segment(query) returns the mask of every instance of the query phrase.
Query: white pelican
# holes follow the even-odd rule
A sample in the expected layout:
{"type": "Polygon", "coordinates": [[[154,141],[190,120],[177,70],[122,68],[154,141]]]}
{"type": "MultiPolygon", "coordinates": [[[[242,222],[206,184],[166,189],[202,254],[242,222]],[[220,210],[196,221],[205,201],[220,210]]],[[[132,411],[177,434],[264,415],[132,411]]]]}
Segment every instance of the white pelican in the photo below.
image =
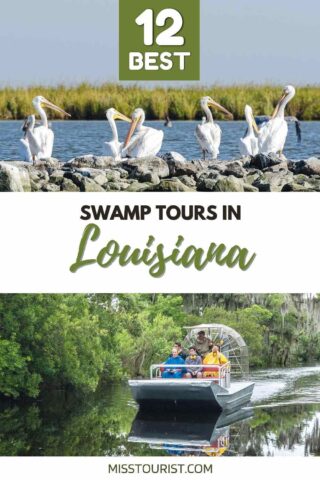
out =
{"type": "Polygon", "coordinates": [[[295,88],[290,85],[284,88],[283,93],[275,109],[271,119],[261,127],[259,134],[258,141],[259,152],[264,154],[275,153],[282,153],[285,144],[288,131],[288,126],[284,115],[286,106],[295,94],[295,88]]]}
{"type": "Polygon", "coordinates": [[[104,142],[104,148],[106,155],[111,156],[117,161],[121,161],[121,154],[123,146],[123,143],[119,142],[118,132],[115,120],[120,119],[126,121],[130,123],[131,119],[127,117],[118,111],[114,108],[109,108],[106,112],[106,116],[110,125],[112,132],[113,137],[111,141],[107,142],[104,142]]]}
{"type": "MultiPolygon", "coordinates": [[[[287,123],[294,123],[295,125],[296,136],[297,138],[297,143],[301,143],[302,137],[302,133],[301,126],[300,122],[298,118],[294,116],[285,116],[284,118],[287,123]]],[[[265,115],[261,115],[259,116],[255,116],[255,120],[258,127],[258,128],[263,126],[273,117],[265,115]]]]}
{"type": "Polygon", "coordinates": [[[134,110],[132,117],[132,122],[125,141],[122,156],[125,156],[133,158],[140,158],[148,156],[155,156],[160,151],[164,135],[162,130],[158,130],[153,128],[144,126],[145,116],[144,110],[141,107],[134,110]]]}
{"type": "Polygon", "coordinates": [[[38,127],[31,119],[32,116],[29,117],[23,128],[26,128],[26,137],[20,140],[20,147],[24,160],[30,161],[30,152],[33,160],[50,158],[52,154],[54,139],[54,133],[49,127],[46,113],[43,107],[47,107],[58,112],[70,117],[71,115],[49,101],[42,96],[37,96],[32,101],[34,107],[41,119],[41,123],[38,127]],[[33,141],[29,142],[32,134],[33,141]],[[30,119],[30,125],[27,124],[30,119]]]}
{"type": "Polygon", "coordinates": [[[40,147],[34,135],[35,119],[35,115],[29,115],[25,121],[22,127],[24,133],[24,137],[20,141],[20,153],[24,160],[28,162],[33,162],[35,159],[35,155],[32,154],[31,147],[34,153],[40,147]]]}
{"type": "Polygon", "coordinates": [[[199,144],[201,148],[204,161],[207,153],[210,160],[216,159],[219,153],[219,148],[221,140],[221,130],[219,126],[213,121],[213,117],[209,105],[219,109],[230,118],[232,119],[233,115],[226,109],[218,103],[214,101],[211,97],[207,96],[201,98],[200,103],[201,107],[205,114],[206,118],[205,123],[197,125],[195,133],[199,144]]]}
{"type": "Polygon", "coordinates": [[[247,105],[245,107],[245,116],[248,126],[246,133],[244,137],[240,139],[239,148],[240,146],[240,152],[242,156],[255,156],[258,152],[258,140],[254,132],[255,130],[258,135],[259,132],[253,113],[251,106],[247,105]]]}

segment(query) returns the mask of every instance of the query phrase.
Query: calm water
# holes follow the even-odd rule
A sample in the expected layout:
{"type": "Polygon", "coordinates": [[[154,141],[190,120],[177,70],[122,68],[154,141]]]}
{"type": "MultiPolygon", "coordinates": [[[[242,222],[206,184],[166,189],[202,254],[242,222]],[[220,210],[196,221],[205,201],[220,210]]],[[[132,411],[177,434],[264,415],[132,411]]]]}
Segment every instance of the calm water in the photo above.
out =
{"type": "Polygon", "coordinates": [[[250,376],[256,382],[251,407],[245,408],[232,417],[200,415],[172,417],[168,414],[163,418],[140,415],[126,385],[109,386],[84,401],[65,391],[52,392],[41,400],[24,405],[0,403],[0,455],[108,455],[215,455],[278,456],[285,455],[308,456],[320,456],[320,366],[303,368],[260,370],[250,376]]]}
{"type": "MultiPolygon", "coordinates": [[[[54,121],[52,127],[55,133],[55,140],[53,156],[62,160],[68,160],[76,156],[87,154],[103,155],[103,142],[111,140],[111,133],[107,121],[54,121]]],[[[194,133],[195,127],[198,122],[188,121],[181,121],[173,122],[173,128],[163,128],[163,122],[155,121],[145,123],[153,127],[163,129],[165,135],[161,153],[172,151],[177,151],[188,159],[200,158],[200,151],[194,133]]],[[[294,159],[303,159],[313,156],[320,156],[320,122],[302,122],[302,144],[297,144],[294,124],[289,124],[289,131],[285,151],[287,158],[294,159]]],[[[19,159],[18,143],[21,136],[21,121],[0,121],[0,159],[19,159]]],[[[220,153],[220,159],[229,159],[239,156],[238,144],[246,129],[246,123],[240,122],[219,122],[222,129],[222,139],[220,153]]],[[[128,123],[117,121],[120,139],[124,139],[128,128],[128,123]]]]}

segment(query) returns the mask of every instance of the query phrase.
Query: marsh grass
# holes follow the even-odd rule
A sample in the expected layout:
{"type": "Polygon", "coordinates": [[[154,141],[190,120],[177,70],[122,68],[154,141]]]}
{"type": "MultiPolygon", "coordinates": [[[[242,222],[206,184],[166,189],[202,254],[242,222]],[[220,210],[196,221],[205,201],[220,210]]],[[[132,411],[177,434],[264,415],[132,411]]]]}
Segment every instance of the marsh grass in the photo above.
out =
{"type": "MultiPolygon", "coordinates": [[[[146,112],[147,119],[163,119],[167,112],[172,120],[184,120],[199,119],[203,115],[199,106],[199,98],[204,95],[210,95],[234,114],[235,121],[244,118],[244,108],[247,103],[251,105],[256,115],[271,114],[282,92],[282,87],[269,85],[259,86],[254,85],[222,86],[215,85],[205,88],[157,88],[151,89],[135,86],[125,87],[118,84],[104,84],[100,86],[94,86],[84,83],[78,86],[72,87],[61,86],[55,87],[7,88],[0,90],[0,119],[22,119],[34,111],[31,102],[34,96],[41,94],[64,109],[71,114],[74,120],[88,120],[105,119],[105,110],[112,106],[128,115],[138,106],[142,107],[146,112]]],[[[320,86],[304,86],[297,88],[296,96],[289,105],[286,114],[296,116],[302,120],[320,120],[320,86]]],[[[62,118],[52,110],[50,114],[50,118],[62,118]]],[[[215,118],[223,118],[219,112],[215,112],[215,118]]]]}

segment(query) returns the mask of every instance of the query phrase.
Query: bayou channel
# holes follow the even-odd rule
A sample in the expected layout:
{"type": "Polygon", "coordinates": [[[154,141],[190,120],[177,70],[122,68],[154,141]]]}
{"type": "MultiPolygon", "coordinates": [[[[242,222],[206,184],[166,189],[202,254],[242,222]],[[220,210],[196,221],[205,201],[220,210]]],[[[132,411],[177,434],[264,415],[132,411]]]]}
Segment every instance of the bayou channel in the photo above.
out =
{"type": "Polygon", "coordinates": [[[256,383],[251,404],[230,420],[215,415],[204,418],[200,413],[192,416],[185,414],[182,418],[172,417],[168,412],[160,417],[140,415],[126,383],[102,385],[96,393],[80,399],[77,395],[67,390],[46,391],[35,401],[23,402],[7,401],[0,403],[0,455],[70,456],[75,455],[87,456],[170,455],[289,456],[320,456],[320,365],[291,368],[261,369],[252,371],[249,378],[256,383]]]}

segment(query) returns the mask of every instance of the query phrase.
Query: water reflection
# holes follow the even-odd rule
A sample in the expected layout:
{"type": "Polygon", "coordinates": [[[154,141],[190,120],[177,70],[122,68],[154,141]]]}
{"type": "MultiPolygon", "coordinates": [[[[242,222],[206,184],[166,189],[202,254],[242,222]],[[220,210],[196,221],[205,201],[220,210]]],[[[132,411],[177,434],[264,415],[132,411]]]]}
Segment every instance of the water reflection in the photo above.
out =
{"type": "Polygon", "coordinates": [[[40,401],[25,403],[0,401],[0,455],[60,455],[107,456],[122,455],[214,455],[276,456],[283,455],[320,456],[320,367],[307,367],[307,368],[262,370],[251,375],[256,383],[252,407],[236,413],[240,417],[228,418],[220,415],[191,417],[187,415],[171,418],[168,413],[164,418],[146,417],[139,413],[126,385],[105,386],[97,394],[81,399],[72,392],[55,390],[44,395],[40,401]]]}
{"type": "Polygon", "coordinates": [[[145,412],[139,411],[132,425],[128,440],[133,443],[147,443],[151,449],[158,450],[163,450],[169,455],[197,455],[220,456],[226,453],[230,448],[230,425],[252,417],[253,413],[252,408],[243,408],[231,414],[219,413],[200,413],[191,415],[184,412],[179,414],[175,414],[168,412],[160,416],[155,417],[153,412],[145,412]]]}

